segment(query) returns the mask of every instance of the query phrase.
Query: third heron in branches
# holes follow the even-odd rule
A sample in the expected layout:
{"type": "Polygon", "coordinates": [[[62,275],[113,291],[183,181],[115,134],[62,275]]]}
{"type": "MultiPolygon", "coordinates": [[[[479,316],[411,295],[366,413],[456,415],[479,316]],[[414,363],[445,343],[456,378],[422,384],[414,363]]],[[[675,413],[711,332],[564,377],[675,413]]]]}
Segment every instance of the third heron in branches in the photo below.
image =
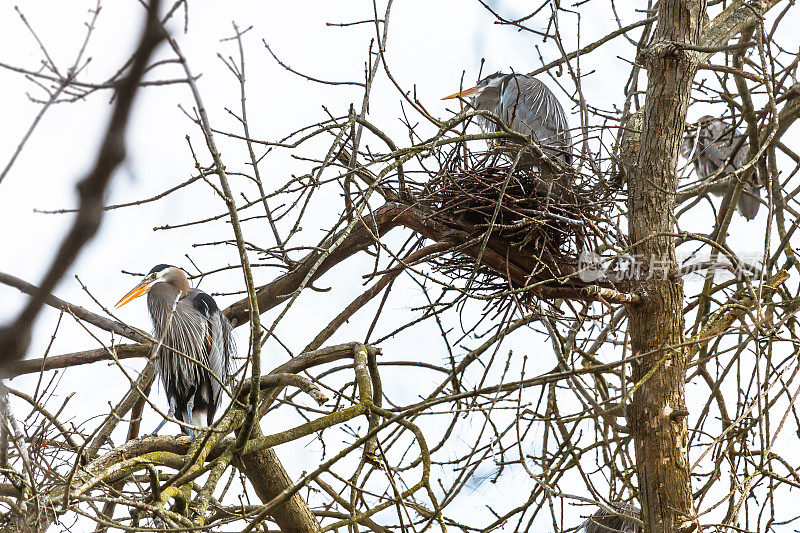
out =
{"type": "MultiPolygon", "coordinates": [[[[489,111],[495,114],[511,129],[525,135],[531,135],[534,141],[540,143],[547,155],[558,158],[568,164],[572,162],[571,138],[565,112],[557,98],[546,85],[531,75],[517,74],[506,74],[498,72],[481,79],[476,86],[443,98],[445,99],[472,96],[472,104],[476,109],[489,111]]],[[[493,131],[497,129],[495,122],[488,118],[479,117],[479,123],[484,130],[493,131]]]]}
{"type": "MultiPolygon", "coordinates": [[[[681,147],[681,154],[692,162],[698,179],[711,182],[701,192],[709,192],[717,196],[723,196],[735,183],[732,173],[740,168],[748,161],[749,144],[744,136],[736,131],[735,127],[720,119],[705,115],[699,120],[696,128],[692,128],[683,139],[681,147]]],[[[744,184],[737,205],[738,211],[748,220],[755,219],[760,205],[758,177],[754,169],[744,184]]]]}
{"type": "MultiPolygon", "coordinates": [[[[212,297],[201,290],[192,288],[183,272],[174,266],[160,264],[153,268],[138,285],[119,300],[115,307],[120,307],[142,295],[147,294],[147,306],[153,323],[155,340],[163,339],[156,363],[169,403],[169,416],[174,417],[185,424],[196,426],[210,426],[221,403],[223,386],[229,378],[231,357],[235,351],[231,324],[221,311],[212,297]],[[205,421],[200,417],[205,413],[205,421]]],[[[181,426],[181,431],[193,436],[192,428],[181,426]]],[[[156,429],[154,434],[165,424],[164,419],[156,429]]]]}

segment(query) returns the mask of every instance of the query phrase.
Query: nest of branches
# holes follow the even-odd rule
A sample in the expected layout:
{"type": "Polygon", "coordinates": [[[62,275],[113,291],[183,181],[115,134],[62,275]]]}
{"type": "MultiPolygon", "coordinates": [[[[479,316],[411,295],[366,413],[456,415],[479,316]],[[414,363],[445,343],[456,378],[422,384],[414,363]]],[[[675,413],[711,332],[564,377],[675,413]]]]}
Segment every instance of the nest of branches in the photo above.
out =
{"type": "Polygon", "coordinates": [[[519,148],[503,147],[477,152],[469,150],[466,144],[460,144],[440,156],[440,164],[416,196],[437,222],[452,228],[462,238],[455,252],[439,259],[434,267],[451,278],[472,277],[472,289],[497,291],[544,283],[582,285],[577,272],[581,252],[598,250],[613,239],[618,245],[622,236],[612,217],[614,203],[611,191],[600,176],[581,175],[569,165],[544,162],[525,152],[517,159],[519,148]],[[504,258],[504,272],[483,260],[488,254],[504,258]],[[475,246],[480,250],[481,263],[476,261],[475,246]],[[471,248],[471,253],[463,253],[466,248],[471,248]]]}

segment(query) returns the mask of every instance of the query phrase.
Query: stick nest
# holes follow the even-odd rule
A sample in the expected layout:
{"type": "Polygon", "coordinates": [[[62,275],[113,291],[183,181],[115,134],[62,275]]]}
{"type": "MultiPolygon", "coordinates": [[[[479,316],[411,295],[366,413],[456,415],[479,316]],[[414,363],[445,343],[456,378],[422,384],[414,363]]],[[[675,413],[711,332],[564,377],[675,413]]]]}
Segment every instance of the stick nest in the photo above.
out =
{"type": "Polygon", "coordinates": [[[506,148],[471,153],[463,143],[441,156],[438,169],[429,173],[429,180],[417,194],[421,204],[429,208],[432,218],[464,235],[462,247],[477,245],[497,252],[528,275],[522,281],[509,268],[504,275],[481,264],[476,269],[474,256],[458,252],[439,259],[434,267],[454,279],[471,276],[474,271],[481,275],[477,283],[472,283],[472,289],[500,290],[527,285],[546,279],[574,275],[582,250],[594,251],[613,241],[618,245],[624,238],[612,217],[614,202],[611,191],[600,176],[580,174],[568,165],[558,165],[562,170],[534,164],[533,157],[523,154],[518,163],[514,164],[515,155],[506,148]]]}

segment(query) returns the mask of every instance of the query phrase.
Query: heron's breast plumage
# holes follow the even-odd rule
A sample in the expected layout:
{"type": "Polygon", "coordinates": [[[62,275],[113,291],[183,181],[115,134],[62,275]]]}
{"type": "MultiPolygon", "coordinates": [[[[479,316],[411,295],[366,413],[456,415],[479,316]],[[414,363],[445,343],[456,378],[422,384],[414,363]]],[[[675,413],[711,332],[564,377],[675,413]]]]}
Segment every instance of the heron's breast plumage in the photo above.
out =
{"type": "MultiPolygon", "coordinates": [[[[228,361],[232,348],[230,324],[213,304],[213,309],[196,307],[195,299],[200,291],[192,289],[175,303],[178,294],[176,289],[165,283],[160,283],[153,286],[148,296],[148,306],[154,327],[154,336],[157,340],[163,338],[156,362],[167,396],[176,398],[179,406],[185,405],[189,398],[194,397],[195,409],[214,411],[220,405],[222,387],[218,381],[212,377],[208,370],[212,372],[224,383],[228,377],[228,361]]],[[[207,299],[212,298],[202,293],[207,299]]]]}

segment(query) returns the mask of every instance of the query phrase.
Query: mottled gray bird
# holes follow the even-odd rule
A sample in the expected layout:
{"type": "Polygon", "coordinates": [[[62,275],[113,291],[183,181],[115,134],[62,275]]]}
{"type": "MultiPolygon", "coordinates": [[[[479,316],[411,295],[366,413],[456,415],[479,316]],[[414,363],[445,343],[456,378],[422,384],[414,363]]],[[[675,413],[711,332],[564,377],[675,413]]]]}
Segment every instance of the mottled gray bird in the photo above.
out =
{"type": "MultiPolygon", "coordinates": [[[[748,156],[749,144],[744,136],[736,131],[735,127],[722,120],[709,116],[704,116],[698,122],[697,126],[688,131],[681,144],[681,154],[692,162],[698,178],[704,180],[711,178],[714,183],[704,190],[716,196],[724,196],[734,184],[734,178],[728,178],[729,174],[745,164],[748,156]]],[[[737,205],[738,210],[748,221],[756,217],[760,204],[760,194],[757,174],[754,170],[749,181],[745,183],[737,205]]],[[[679,197],[679,201],[683,201],[687,197],[679,197]]]]}
{"type": "Polygon", "coordinates": [[[622,502],[613,502],[609,505],[618,513],[616,514],[612,513],[601,508],[586,520],[582,525],[584,533],[639,533],[641,529],[636,522],[625,518],[630,517],[640,518],[641,510],[634,505],[622,502]]]}
{"type": "MultiPolygon", "coordinates": [[[[192,288],[183,272],[174,266],[161,264],[154,267],[137,286],[120,299],[115,307],[120,307],[140,296],[147,294],[147,305],[154,329],[155,340],[164,338],[156,360],[156,365],[169,402],[169,415],[186,424],[197,426],[211,426],[216,412],[221,406],[223,385],[229,379],[231,358],[235,351],[231,324],[221,311],[212,297],[201,290],[192,288]],[[201,418],[205,413],[205,422],[201,418]]],[[[192,428],[181,426],[182,432],[193,436],[192,428]]],[[[165,418],[153,433],[157,433],[165,423],[165,418]]]]}
{"type": "MultiPolygon", "coordinates": [[[[476,109],[489,111],[495,114],[511,129],[525,135],[531,135],[533,139],[542,145],[544,151],[548,156],[560,158],[563,162],[569,164],[572,160],[571,146],[572,142],[566,115],[558,99],[548,87],[533,76],[522,74],[506,74],[498,72],[481,79],[476,86],[446,97],[443,99],[471,96],[471,103],[476,109]]],[[[497,126],[492,120],[485,117],[478,117],[479,125],[486,131],[497,131],[497,126]]]]}

